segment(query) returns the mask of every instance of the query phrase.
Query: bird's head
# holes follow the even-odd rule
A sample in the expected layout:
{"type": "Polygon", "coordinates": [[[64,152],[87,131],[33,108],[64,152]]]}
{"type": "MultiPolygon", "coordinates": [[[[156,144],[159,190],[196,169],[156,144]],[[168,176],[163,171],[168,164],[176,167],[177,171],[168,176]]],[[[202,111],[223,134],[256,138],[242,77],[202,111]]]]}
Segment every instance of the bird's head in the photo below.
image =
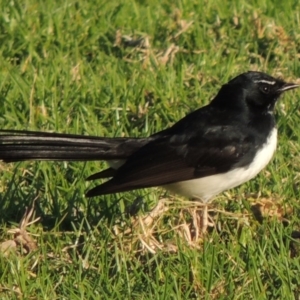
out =
{"type": "Polygon", "coordinates": [[[282,93],[291,89],[297,88],[300,85],[293,83],[288,83],[280,79],[277,79],[261,72],[250,71],[239,75],[223,86],[219,94],[216,98],[222,98],[229,105],[233,107],[247,107],[250,111],[263,113],[272,112],[276,102],[282,93]]]}

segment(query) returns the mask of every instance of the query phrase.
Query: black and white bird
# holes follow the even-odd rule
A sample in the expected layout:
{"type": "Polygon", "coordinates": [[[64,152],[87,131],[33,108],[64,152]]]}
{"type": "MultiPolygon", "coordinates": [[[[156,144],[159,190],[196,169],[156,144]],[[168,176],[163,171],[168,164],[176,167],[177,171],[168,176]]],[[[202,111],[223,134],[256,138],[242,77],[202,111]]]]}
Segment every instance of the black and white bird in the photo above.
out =
{"type": "Polygon", "coordinates": [[[112,138],[38,132],[0,130],[0,160],[7,162],[30,160],[62,160],[71,161],[104,160],[108,161],[110,168],[90,176],[89,180],[104,178],[110,179],[88,191],[86,195],[89,197],[157,186],[161,186],[175,193],[201,201],[204,205],[203,219],[205,229],[207,222],[207,204],[218,194],[224,191],[235,187],[255,177],[270,161],[276,149],[277,139],[277,130],[273,112],[275,104],[283,92],[296,88],[299,84],[289,83],[272,77],[264,73],[251,71],[241,74],[222,86],[215,98],[207,105],[189,114],[169,128],[145,138],[112,138]]]}

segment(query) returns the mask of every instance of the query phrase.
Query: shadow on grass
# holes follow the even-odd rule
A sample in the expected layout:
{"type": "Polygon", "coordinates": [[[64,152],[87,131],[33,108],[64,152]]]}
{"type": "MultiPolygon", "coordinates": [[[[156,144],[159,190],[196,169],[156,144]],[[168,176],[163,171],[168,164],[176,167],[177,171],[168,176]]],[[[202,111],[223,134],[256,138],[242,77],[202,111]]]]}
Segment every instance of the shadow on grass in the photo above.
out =
{"type": "Polygon", "coordinates": [[[5,191],[0,194],[0,219],[1,223],[18,223],[23,216],[27,208],[32,206],[35,201],[35,216],[40,218],[39,222],[45,230],[49,231],[55,228],[60,231],[71,231],[81,224],[85,223],[84,220],[88,220],[89,225],[96,226],[102,220],[110,224],[114,223],[117,216],[119,219],[121,214],[118,203],[123,198],[115,198],[114,201],[109,201],[104,197],[101,199],[85,199],[85,197],[76,186],[72,188],[71,192],[61,192],[61,187],[55,186],[51,189],[45,190],[45,186],[41,180],[38,181],[34,180],[29,176],[25,176],[20,179],[17,175],[17,169],[12,177],[7,183],[5,191]]]}

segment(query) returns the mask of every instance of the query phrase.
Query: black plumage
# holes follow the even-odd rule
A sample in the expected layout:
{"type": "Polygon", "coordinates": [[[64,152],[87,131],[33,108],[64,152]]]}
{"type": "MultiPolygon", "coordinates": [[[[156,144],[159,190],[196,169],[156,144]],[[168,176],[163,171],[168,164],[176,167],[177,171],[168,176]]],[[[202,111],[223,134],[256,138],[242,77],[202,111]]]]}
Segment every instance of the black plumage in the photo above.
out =
{"type": "MultiPolygon", "coordinates": [[[[275,127],[275,120],[273,115],[274,105],[281,94],[285,91],[299,86],[279,80],[260,72],[248,72],[240,75],[223,85],[216,97],[207,105],[191,113],[169,128],[146,138],[113,138],[91,137],[76,135],[22,131],[0,131],[0,159],[7,162],[26,160],[103,160],[112,161],[112,167],[91,176],[87,179],[92,180],[100,178],[111,177],[111,179],[87,192],[87,196],[93,196],[155,186],[166,186],[199,178],[210,178],[214,175],[223,174],[232,170],[244,168],[246,172],[258,153],[265,145],[272,131],[275,127]]],[[[256,166],[258,173],[272,156],[268,155],[266,163],[261,163],[261,168],[256,166]]],[[[276,143],[274,139],[271,151],[275,150],[276,143]]]]}

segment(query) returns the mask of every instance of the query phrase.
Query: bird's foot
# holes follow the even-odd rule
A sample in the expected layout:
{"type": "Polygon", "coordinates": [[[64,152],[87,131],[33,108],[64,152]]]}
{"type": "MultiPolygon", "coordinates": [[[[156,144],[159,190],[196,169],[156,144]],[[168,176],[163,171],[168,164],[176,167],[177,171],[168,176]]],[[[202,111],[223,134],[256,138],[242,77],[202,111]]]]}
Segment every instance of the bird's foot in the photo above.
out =
{"type": "Polygon", "coordinates": [[[203,204],[201,202],[201,209],[199,209],[199,205],[194,208],[190,210],[190,212],[192,219],[192,223],[194,231],[194,240],[196,241],[203,238],[204,235],[206,234],[209,227],[215,227],[215,224],[211,216],[209,215],[208,210],[208,205],[207,203],[203,204]]]}

